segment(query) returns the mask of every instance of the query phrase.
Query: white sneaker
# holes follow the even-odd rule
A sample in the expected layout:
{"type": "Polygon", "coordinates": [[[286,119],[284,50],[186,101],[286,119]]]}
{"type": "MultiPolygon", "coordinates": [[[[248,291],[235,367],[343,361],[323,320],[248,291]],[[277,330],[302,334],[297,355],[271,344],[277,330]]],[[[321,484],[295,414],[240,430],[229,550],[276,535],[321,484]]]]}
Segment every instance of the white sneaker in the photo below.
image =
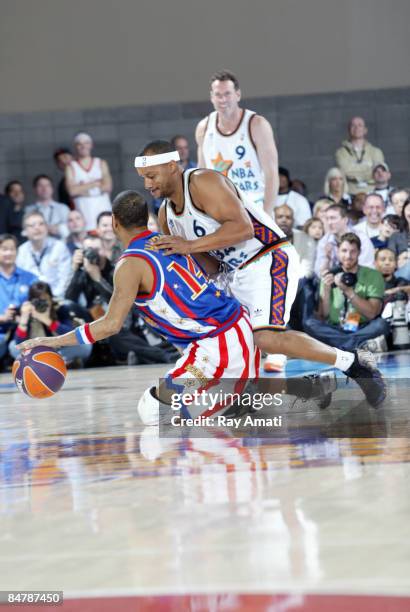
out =
{"type": "Polygon", "coordinates": [[[265,372],[269,373],[270,372],[283,372],[287,361],[286,355],[280,354],[268,354],[265,361],[263,368],[265,372]]]}

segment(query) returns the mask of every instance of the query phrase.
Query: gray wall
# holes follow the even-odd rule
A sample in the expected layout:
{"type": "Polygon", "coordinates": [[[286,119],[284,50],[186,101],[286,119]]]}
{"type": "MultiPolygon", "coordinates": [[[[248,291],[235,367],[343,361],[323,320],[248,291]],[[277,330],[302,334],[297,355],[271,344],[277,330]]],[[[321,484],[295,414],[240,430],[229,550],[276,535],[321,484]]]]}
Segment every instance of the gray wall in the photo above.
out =
{"type": "MultiPolygon", "coordinates": [[[[208,102],[198,102],[109,108],[96,110],[0,114],[0,190],[9,179],[22,179],[31,194],[30,186],[32,177],[41,171],[57,176],[52,157],[53,148],[70,144],[75,133],[83,129],[89,131],[95,139],[95,153],[107,159],[113,174],[115,191],[138,187],[138,180],[133,168],[133,158],[147,141],[154,138],[169,138],[178,133],[186,134],[193,145],[195,124],[212,109],[208,102]]],[[[313,197],[321,192],[325,173],[334,162],[333,155],[346,133],[346,125],[349,118],[357,114],[364,116],[369,126],[369,140],[382,148],[393,172],[393,184],[400,186],[410,185],[410,87],[373,91],[312,95],[245,99],[244,104],[269,118],[274,129],[279,149],[280,163],[288,167],[293,177],[305,180],[313,197]]]]}
{"type": "Polygon", "coordinates": [[[0,24],[0,112],[95,108],[154,103],[200,101],[207,97],[209,75],[217,69],[230,68],[239,74],[244,95],[264,96],[372,89],[410,86],[410,38],[409,34],[410,0],[171,0],[2,0],[0,24]]]}

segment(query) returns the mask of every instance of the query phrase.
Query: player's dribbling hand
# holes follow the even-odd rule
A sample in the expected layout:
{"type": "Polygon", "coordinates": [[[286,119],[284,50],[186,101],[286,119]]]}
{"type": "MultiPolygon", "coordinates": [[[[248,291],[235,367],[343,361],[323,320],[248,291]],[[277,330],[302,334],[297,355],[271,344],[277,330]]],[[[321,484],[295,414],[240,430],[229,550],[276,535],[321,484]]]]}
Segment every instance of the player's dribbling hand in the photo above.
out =
{"type": "Polygon", "coordinates": [[[191,253],[192,242],[185,239],[179,236],[175,236],[165,235],[156,240],[152,247],[155,250],[164,250],[166,255],[177,254],[186,255],[191,253]]]}
{"type": "Polygon", "coordinates": [[[16,345],[16,347],[19,351],[23,351],[34,348],[38,346],[48,346],[53,348],[57,348],[57,345],[55,341],[57,339],[53,337],[37,337],[39,338],[30,339],[16,345]]]}

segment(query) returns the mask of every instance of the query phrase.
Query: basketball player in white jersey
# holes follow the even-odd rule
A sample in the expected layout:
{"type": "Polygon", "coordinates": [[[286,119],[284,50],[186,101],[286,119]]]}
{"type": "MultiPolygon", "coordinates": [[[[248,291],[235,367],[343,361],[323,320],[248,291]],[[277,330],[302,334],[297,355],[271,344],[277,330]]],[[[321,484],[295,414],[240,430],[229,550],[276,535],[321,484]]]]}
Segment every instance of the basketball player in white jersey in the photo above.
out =
{"type": "Polygon", "coordinates": [[[198,147],[198,167],[217,170],[227,177],[256,203],[260,203],[268,214],[272,215],[279,185],[278,168],[278,156],[271,126],[266,119],[252,111],[239,107],[241,93],[238,80],[234,74],[228,71],[220,71],[211,76],[211,100],[215,111],[200,121],[196,129],[196,139],[198,147]]]}
{"type": "Polygon", "coordinates": [[[386,393],[384,381],[376,366],[373,354],[359,349],[353,353],[327,346],[303,333],[291,330],[285,331],[297,287],[299,259],[294,248],[272,218],[237,189],[231,181],[216,171],[204,169],[191,169],[183,172],[178,164],[179,155],[167,141],[155,141],[146,145],[140,157],[136,158],[136,170],[144,180],[144,186],[154,198],[166,198],[160,210],[159,220],[164,236],[156,242],[156,248],[165,249],[166,253],[193,254],[209,254],[232,273],[230,288],[233,294],[249,311],[256,345],[265,353],[281,353],[290,357],[322,362],[340,369],[357,381],[371,405],[377,406],[384,400],[386,393]]]}
{"type": "Polygon", "coordinates": [[[97,218],[100,213],[106,211],[111,211],[111,207],[110,194],[112,190],[112,181],[108,165],[106,161],[97,157],[92,157],[93,142],[91,136],[85,133],[78,133],[74,140],[74,144],[76,156],[66,168],[65,173],[66,183],[67,189],[75,204],[75,208],[83,214],[86,224],[85,228],[87,231],[94,230],[97,225],[97,218]]]}

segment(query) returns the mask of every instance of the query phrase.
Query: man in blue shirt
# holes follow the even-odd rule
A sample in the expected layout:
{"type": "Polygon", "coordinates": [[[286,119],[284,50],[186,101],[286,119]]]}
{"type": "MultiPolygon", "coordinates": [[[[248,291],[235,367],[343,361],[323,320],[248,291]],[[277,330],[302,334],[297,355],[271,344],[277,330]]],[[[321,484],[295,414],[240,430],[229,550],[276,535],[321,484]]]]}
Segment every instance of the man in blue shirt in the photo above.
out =
{"type": "Polygon", "coordinates": [[[16,320],[17,311],[22,304],[27,300],[29,287],[34,281],[38,280],[36,276],[30,272],[17,267],[15,263],[17,255],[17,240],[12,234],[1,234],[0,237],[0,359],[3,358],[7,351],[7,344],[9,337],[9,332],[16,320]]]}

